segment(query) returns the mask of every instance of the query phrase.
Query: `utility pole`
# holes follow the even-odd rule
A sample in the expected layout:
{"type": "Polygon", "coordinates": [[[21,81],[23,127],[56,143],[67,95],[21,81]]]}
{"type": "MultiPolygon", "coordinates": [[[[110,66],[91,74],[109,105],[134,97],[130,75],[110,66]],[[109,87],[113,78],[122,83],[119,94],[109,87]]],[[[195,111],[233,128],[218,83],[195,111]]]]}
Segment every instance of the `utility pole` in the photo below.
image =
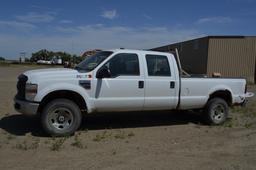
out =
{"type": "Polygon", "coordinates": [[[19,62],[22,63],[20,62],[25,62],[26,52],[20,52],[20,57],[19,62]]]}
{"type": "Polygon", "coordinates": [[[71,53],[73,60],[73,64],[75,64],[74,50],[74,41],[72,39],[72,49],[71,53]]]}

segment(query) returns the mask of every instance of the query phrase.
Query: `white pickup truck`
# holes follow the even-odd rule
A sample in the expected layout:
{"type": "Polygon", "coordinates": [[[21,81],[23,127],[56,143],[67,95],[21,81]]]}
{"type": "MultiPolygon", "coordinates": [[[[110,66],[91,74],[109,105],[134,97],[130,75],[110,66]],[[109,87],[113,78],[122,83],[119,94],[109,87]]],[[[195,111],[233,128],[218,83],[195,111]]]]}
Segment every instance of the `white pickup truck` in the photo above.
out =
{"type": "Polygon", "coordinates": [[[58,136],[73,134],[80,126],[83,113],[125,111],[169,110],[175,109],[179,110],[202,109],[209,124],[217,125],[223,123],[226,119],[228,114],[229,106],[245,104],[246,98],[254,95],[246,91],[246,79],[216,78],[182,77],[179,64],[173,54],[160,52],[136,50],[119,49],[99,52],[95,55],[88,57],[73,69],[66,69],[62,68],[52,69],[43,69],[28,71],[22,74],[18,77],[17,90],[17,94],[14,99],[15,103],[15,109],[19,112],[29,115],[40,115],[43,128],[48,134],[58,136]]]}

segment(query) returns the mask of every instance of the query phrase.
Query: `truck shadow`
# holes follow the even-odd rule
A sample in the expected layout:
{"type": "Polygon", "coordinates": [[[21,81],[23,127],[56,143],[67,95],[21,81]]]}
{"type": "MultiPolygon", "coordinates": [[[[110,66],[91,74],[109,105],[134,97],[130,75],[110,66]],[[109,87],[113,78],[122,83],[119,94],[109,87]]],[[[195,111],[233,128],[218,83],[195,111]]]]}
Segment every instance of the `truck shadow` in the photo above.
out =
{"type": "Polygon", "coordinates": [[[83,120],[83,124],[81,126],[81,130],[85,129],[92,130],[97,130],[111,128],[109,129],[127,128],[150,127],[157,126],[161,126],[182,125],[192,123],[196,124],[200,124],[202,123],[202,119],[200,115],[198,113],[194,113],[186,111],[171,111],[173,112],[167,111],[155,111],[147,112],[149,111],[145,112],[126,112],[118,113],[113,112],[111,113],[99,113],[86,115],[83,120]]]}
{"type": "MultiPolygon", "coordinates": [[[[162,126],[183,125],[191,123],[198,124],[202,124],[202,119],[199,113],[195,113],[186,111],[182,112],[172,111],[173,112],[167,111],[155,111],[153,112],[127,112],[117,113],[119,112],[113,113],[97,113],[91,114],[84,116],[80,131],[87,130],[113,129],[124,128],[134,128],[145,127],[162,126]]],[[[0,121],[0,128],[14,135],[23,136],[30,132],[34,136],[46,137],[46,135],[43,131],[40,124],[40,120],[35,117],[28,117],[23,115],[17,114],[10,115],[3,117],[0,121]]]]}
{"type": "Polygon", "coordinates": [[[0,128],[14,135],[21,136],[23,136],[27,134],[27,133],[31,133],[34,136],[44,136],[44,134],[42,130],[40,125],[40,121],[35,117],[30,117],[19,114],[12,114],[14,115],[9,115],[2,118],[1,117],[0,124],[0,128]]]}

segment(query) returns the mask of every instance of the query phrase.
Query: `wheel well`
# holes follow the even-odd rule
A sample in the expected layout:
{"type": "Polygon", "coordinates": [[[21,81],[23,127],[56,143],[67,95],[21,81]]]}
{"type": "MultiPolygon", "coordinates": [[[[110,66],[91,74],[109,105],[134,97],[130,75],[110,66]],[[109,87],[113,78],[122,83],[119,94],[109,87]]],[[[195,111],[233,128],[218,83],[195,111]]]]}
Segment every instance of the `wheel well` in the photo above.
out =
{"type": "Polygon", "coordinates": [[[211,94],[209,97],[208,101],[213,98],[216,98],[217,97],[222,99],[226,101],[229,106],[233,105],[232,104],[232,95],[230,91],[228,90],[221,90],[217,91],[211,94]]]}
{"type": "Polygon", "coordinates": [[[49,93],[45,96],[40,103],[38,110],[38,111],[40,114],[42,110],[46,104],[55,99],[62,98],[68,99],[76,103],[79,107],[82,112],[82,113],[86,112],[87,108],[86,103],[84,99],[81,95],[76,92],[68,90],[60,90],[49,93]]]}

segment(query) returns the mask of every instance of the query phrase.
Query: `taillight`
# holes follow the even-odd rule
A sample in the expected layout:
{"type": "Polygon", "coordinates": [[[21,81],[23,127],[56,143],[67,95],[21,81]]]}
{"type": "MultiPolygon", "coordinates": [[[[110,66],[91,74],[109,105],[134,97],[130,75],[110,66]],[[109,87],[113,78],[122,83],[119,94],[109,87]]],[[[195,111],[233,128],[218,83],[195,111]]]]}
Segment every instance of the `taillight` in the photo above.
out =
{"type": "Polygon", "coordinates": [[[245,93],[247,93],[247,84],[245,84],[245,93]]]}

